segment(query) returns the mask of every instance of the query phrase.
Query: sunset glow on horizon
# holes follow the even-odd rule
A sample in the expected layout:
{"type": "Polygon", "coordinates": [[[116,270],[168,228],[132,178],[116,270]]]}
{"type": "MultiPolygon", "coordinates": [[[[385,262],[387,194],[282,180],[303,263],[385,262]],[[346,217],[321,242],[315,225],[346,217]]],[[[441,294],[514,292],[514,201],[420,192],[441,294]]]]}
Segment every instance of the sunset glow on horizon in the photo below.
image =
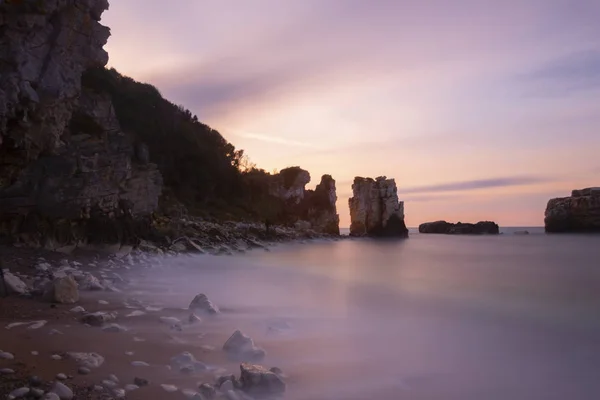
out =
{"type": "Polygon", "coordinates": [[[348,201],[354,176],[385,176],[396,179],[400,199],[405,201],[407,226],[440,219],[468,222],[491,219],[503,226],[542,226],[545,206],[549,198],[569,195],[572,189],[600,185],[600,8],[600,1],[534,0],[459,0],[399,1],[311,0],[294,2],[270,0],[212,2],[204,0],[183,0],[167,3],[154,0],[113,0],[101,21],[113,31],[106,48],[110,56],[110,66],[135,79],[155,85],[168,100],[184,106],[246,153],[257,166],[268,171],[297,165],[309,171],[313,180],[307,188],[314,188],[322,174],[331,174],[337,182],[338,206],[342,227],[349,226],[348,201]]]}

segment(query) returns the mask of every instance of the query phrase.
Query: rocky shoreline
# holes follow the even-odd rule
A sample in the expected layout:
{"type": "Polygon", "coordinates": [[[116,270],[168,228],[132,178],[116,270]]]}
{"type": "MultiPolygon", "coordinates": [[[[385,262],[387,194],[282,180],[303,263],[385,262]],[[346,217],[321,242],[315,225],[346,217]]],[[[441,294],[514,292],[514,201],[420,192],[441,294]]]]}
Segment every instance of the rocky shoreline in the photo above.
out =
{"type": "MultiPolygon", "coordinates": [[[[112,254],[80,248],[70,254],[15,247],[2,247],[3,265],[9,296],[1,298],[0,323],[0,371],[1,377],[0,392],[9,398],[80,399],[138,398],[143,399],[246,399],[273,398],[282,395],[285,390],[285,374],[275,366],[263,366],[265,351],[241,331],[221,325],[219,307],[201,293],[179,308],[166,308],[135,290],[135,280],[176,261],[199,256],[177,252],[180,243],[195,243],[190,247],[197,252],[196,244],[204,253],[221,254],[243,251],[241,241],[249,247],[266,250],[275,242],[260,242],[255,237],[240,240],[235,232],[215,243],[205,243],[187,238],[173,243],[168,248],[150,243],[129,250],[122,246],[112,254]],[[199,342],[204,342],[193,351],[185,343],[199,342]],[[238,374],[231,366],[236,363],[238,374]]],[[[276,227],[272,233],[277,241],[314,236],[276,227]]],[[[207,254],[203,258],[210,261],[215,256],[207,254]]]]}

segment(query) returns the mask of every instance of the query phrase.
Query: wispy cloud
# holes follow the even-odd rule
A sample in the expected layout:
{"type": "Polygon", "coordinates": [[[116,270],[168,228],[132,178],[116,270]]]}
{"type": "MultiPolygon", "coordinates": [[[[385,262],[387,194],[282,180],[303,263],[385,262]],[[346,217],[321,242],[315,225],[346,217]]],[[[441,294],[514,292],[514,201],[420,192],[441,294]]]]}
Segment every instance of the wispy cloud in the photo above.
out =
{"type": "Polygon", "coordinates": [[[600,49],[590,49],[586,51],[580,51],[562,56],[549,61],[545,64],[534,70],[518,77],[519,82],[526,84],[525,88],[528,96],[563,96],[571,94],[578,91],[588,90],[600,87],[600,49]]]}
{"type": "Polygon", "coordinates": [[[289,146],[311,148],[315,149],[320,148],[316,145],[311,143],[299,141],[294,140],[275,136],[235,130],[225,129],[224,132],[231,133],[236,136],[248,139],[256,140],[269,143],[274,143],[289,146]]]}
{"type": "Polygon", "coordinates": [[[400,191],[404,194],[417,193],[449,192],[460,191],[466,191],[489,188],[506,187],[519,186],[542,183],[553,181],[547,177],[537,176],[512,176],[510,177],[506,177],[483,179],[464,181],[446,183],[408,188],[404,188],[400,191]]]}

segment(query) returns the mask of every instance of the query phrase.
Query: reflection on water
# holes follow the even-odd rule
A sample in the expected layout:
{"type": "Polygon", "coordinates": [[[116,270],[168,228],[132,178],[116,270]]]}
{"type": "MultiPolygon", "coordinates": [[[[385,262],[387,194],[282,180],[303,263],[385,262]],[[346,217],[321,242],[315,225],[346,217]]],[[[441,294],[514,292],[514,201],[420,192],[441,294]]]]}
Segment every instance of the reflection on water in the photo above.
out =
{"type": "Polygon", "coordinates": [[[197,292],[205,292],[227,312],[222,316],[251,334],[269,352],[265,364],[282,367],[290,376],[288,399],[347,399],[462,399],[596,399],[600,391],[600,236],[544,235],[534,233],[526,236],[508,234],[495,237],[416,235],[405,241],[352,240],[301,245],[282,245],[269,252],[256,252],[234,257],[195,257],[171,267],[160,283],[171,291],[165,300],[184,305],[197,292]],[[274,319],[287,322],[292,329],[266,329],[274,319]]]}

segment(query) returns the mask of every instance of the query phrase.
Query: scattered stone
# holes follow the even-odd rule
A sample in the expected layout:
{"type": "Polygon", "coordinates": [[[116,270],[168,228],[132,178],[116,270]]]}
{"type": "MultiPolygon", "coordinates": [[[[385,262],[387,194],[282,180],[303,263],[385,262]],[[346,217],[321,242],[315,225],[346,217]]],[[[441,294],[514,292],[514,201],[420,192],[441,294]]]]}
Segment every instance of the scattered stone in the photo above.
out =
{"type": "Polygon", "coordinates": [[[128,351],[124,353],[129,356],[133,356],[134,354],[135,353],[131,351],[128,351]]]}
{"type": "Polygon", "coordinates": [[[11,360],[15,359],[13,354],[8,352],[4,352],[0,351],[0,359],[11,360]]]}
{"type": "Polygon", "coordinates": [[[143,338],[137,337],[133,337],[133,340],[136,342],[143,342],[146,340],[143,338]]]}
{"type": "Polygon", "coordinates": [[[189,399],[201,399],[200,395],[194,390],[192,389],[182,389],[181,391],[184,396],[189,399]]]}
{"type": "Polygon", "coordinates": [[[30,388],[30,395],[35,398],[40,398],[44,395],[44,391],[41,389],[36,388],[32,388],[31,390],[30,388]]]}
{"type": "Polygon", "coordinates": [[[265,357],[266,353],[264,349],[257,347],[249,336],[243,334],[240,330],[236,330],[223,346],[223,348],[230,356],[243,361],[260,361],[265,357]]]}
{"type": "Polygon", "coordinates": [[[35,356],[39,355],[39,352],[37,351],[31,351],[31,354],[35,356]]]}
{"type": "Polygon", "coordinates": [[[66,304],[71,304],[77,302],[79,299],[78,283],[70,275],[68,276],[58,277],[48,284],[44,292],[44,298],[48,301],[66,304]]]}
{"type": "Polygon", "coordinates": [[[116,333],[128,331],[129,330],[125,327],[121,325],[115,323],[111,323],[102,328],[103,331],[105,332],[116,333]]]}
{"type": "Polygon", "coordinates": [[[9,394],[8,399],[15,399],[25,397],[28,393],[29,395],[30,389],[27,387],[24,387],[14,390],[9,394]]]}
{"type": "Polygon", "coordinates": [[[111,380],[107,379],[105,381],[104,379],[101,383],[104,387],[111,388],[115,388],[117,385],[117,383],[111,380]]]}
{"type": "Polygon", "coordinates": [[[133,317],[145,315],[146,313],[142,311],[138,310],[132,312],[125,316],[128,317],[133,317]]]}
{"type": "Polygon", "coordinates": [[[62,360],[62,356],[55,354],[51,356],[51,359],[56,360],[62,360]]]}
{"type": "Polygon", "coordinates": [[[55,393],[47,393],[43,398],[43,400],[61,400],[61,398],[55,393]]]}
{"type": "Polygon", "coordinates": [[[134,384],[126,384],[124,388],[127,392],[139,389],[139,386],[138,386],[134,384]]]}
{"type": "Polygon", "coordinates": [[[80,282],[80,286],[82,290],[94,291],[98,291],[105,290],[105,288],[95,276],[89,273],[88,273],[83,276],[83,278],[80,282]]]}
{"type": "Polygon", "coordinates": [[[134,384],[138,386],[139,387],[141,387],[149,385],[150,383],[147,379],[138,377],[135,377],[134,380],[134,384]]]}
{"type": "Polygon", "coordinates": [[[111,321],[115,318],[114,314],[110,313],[102,312],[96,312],[94,313],[90,313],[86,314],[81,318],[81,322],[93,326],[101,326],[107,322],[111,321]]]}
{"type": "MultiPolygon", "coordinates": [[[[5,270],[4,273],[4,280],[8,294],[16,294],[23,295],[28,293],[29,289],[27,285],[19,278],[11,273],[5,270]]],[[[4,294],[4,285],[0,285],[0,295],[4,294]]]]}
{"type": "Polygon", "coordinates": [[[116,398],[124,398],[126,395],[126,393],[124,389],[117,388],[119,389],[113,389],[113,393],[116,398]]]}
{"type": "Polygon", "coordinates": [[[211,302],[205,294],[198,294],[192,301],[187,309],[194,310],[198,310],[210,314],[216,314],[220,312],[217,306],[211,302]]]}
{"type": "Polygon", "coordinates": [[[61,380],[66,380],[67,378],[67,377],[64,373],[60,373],[56,375],[56,379],[61,380]]]}
{"type": "Polygon", "coordinates": [[[71,389],[62,383],[57,381],[51,391],[52,392],[56,394],[62,400],[71,400],[73,397],[73,393],[71,389]]]}
{"type": "Polygon", "coordinates": [[[0,369],[0,375],[7,375],[14,374],[15,371],[9,368],[2,368],[4,369],[0,369]]]}
{"type": "Polygon", "coordinates": [[[211,400],[215,398],[216,396],[216,389],[211,385],[207,383],[203,383],[199,385],[199,393],[207,400],[211,400]]]}
{"type": "Polygon", "coordinates": [[[142,361],[134,361],[130,364],[135,367],[148,367],[151,366],[147,363],[142,361]]]}
{"type": "Polygon", "coordinates": [[[85,309],[81,306],[77,306],[73,308],[69,311],[71,312],[78,313],[85,312],[85,309]]]}
{"type": "Polygon", "coordinates": [[[119,380],[117,376],[113,374],[110,374],[108,377],[108,379],[116,383],[119,383],[119,380]]]}
{"type": "Polygon", "coordinates": [[[71,358],[75,360],[81,367],[90,368],[97,368],[101,366],[104,362],[104,357],[99,354],[93,352],[89,353],[79,352],[70,352],[66,354],[71,358]]]}
{"type": "Polygon", "coordinates": [[[92,372],[91,371],[89,368],[85,367],[81,367],[78,369],[78,373],[81,375],[87,375],[92,372]]]}
{"type": "Polygon", "coordinates": [[[43,382],[42,381],[38,376],[31,376],[29,379],[29,385],[34,387],[38,387],[42,385],[43,382]]]}
{"type": "Polygon", "coordinates": [[[104,300],[100,300],[99,299],[98,304],[104,305],[108,305],[109,303],[109,302],[104,300]]]}
{"type": "Polygon", "coordinates": [[[267,395],[273,395],[282,394],[286,389],[286,383],[276,374],[259,365],[243,363],[240,366],[241,373],[240,380],[243,390],[252,394],[267,395]]]}
{"type": "Polygon", "coordinates": [[[51,335],[63,335],[63,332],[60,331],[56,329],[51,329],[53,330],[50,330],[48,334],[51,335]]]}
{"type": "Polygon", "coordinates": [[[160,385],[162,389],[168,392],[175,392],[179,389],[176,386],[168,384],[162,384],[160,385]]]}

